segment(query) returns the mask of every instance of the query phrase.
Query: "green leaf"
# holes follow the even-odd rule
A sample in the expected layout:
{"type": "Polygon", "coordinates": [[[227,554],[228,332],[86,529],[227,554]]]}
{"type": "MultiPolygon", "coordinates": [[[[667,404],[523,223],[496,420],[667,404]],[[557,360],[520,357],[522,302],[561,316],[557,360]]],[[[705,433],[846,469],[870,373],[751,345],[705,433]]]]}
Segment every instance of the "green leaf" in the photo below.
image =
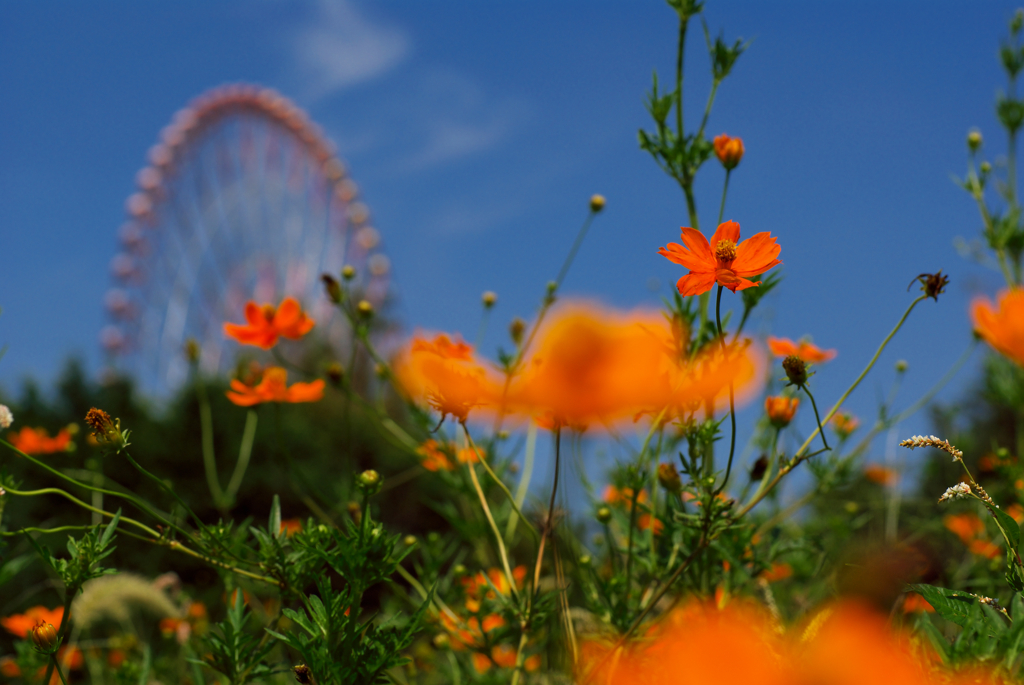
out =
{"type": "Polygon", "coordinates": [[[279,496],[275,494],[273,497],[268,526],[269,526],[269,531],[274,537],[278,538],[282,535],[281,524],[281,513],[279,496]]]}
{"type": "Polygon", "coordinates": [[[997,523],[1003,533],[1007,543],[1008,549],[1013,552],[1018,550],[1020,542],[1020,528],[1016,521],[1002,510],[996,507],[989,506],[989,510],[993,513],[997,523]]]}
{"type": "Polygon", "coordinates": [[[977,603],[977,599],[966,593],[924,584],[913,584],[907,586],[907,590],[921,594],[941,617],[963,627],[975,619],[977,613],[971,610],[977,603]]]}

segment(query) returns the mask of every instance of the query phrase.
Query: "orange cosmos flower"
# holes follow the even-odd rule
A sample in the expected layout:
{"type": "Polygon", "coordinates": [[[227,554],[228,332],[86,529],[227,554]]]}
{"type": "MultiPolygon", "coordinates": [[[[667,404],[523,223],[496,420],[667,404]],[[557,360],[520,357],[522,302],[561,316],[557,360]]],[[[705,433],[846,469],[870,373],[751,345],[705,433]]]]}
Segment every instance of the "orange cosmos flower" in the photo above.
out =
{"type": "Polygon", "coordinates": [[[969,551],[974,554],[989,559],[993,559],[997,557],[1001,554],[1001,550],[999,546],[988,540],[972,540],[968,545],[969,551]]]}
{"type": "Polygon", "coordinates": [[[689,227],[683,227],[681,238],[683,244],[670,243],[664,248],[659,248],[659,253],[671,261],[687,268],[691,271],[677,281],[678,292],[684,296],[698,295],[710,291],[715,282],[733,292],[760,285],[760,281],[754,282],[747,278],[762,274],[782,262],[778,258],[781,248],[769,232],[760,232],[740,244],[740,225],[733,221],[728,221],[719,225],[709,243],[701,232],[689,227]]]}
{"type": "Polygon", "coordinates": [[[902,611],[905,613],[934,613],[935,611],[931,604],[920,594],[911,592],[907,594],[902,605],[902,611]]]}
{"type": "Polygon", "coordinates": [[[778,428],[785,428],[793,419],[800,402],[799,398],[782,396],[768,396],[765,401],[765,410],[772,425],[778,428]]]}
{"type": "Polygon", "coordinates": [[[61,429],[55,437],[50,437],[45,428],[33,428],[25,426],[17,433],[10,434],[9,439],[10,443],[17,449],[29,455],[41,455],[73,450],[71,431],[67,428],[61,429]]]}
{"type": "Polygon", "coordinates": [[[0,619],[0,624],[9,632],[21,638],[25,638],[35,625],[42,623],[49,623],[55,626],[60,626],[64,610],[62,605],[51,610],[43,606],[36,606],[29,609],[23,614],[18,614],[0,619]]]}
{"type": "Polygon", "coordinates": [[[807,363],[822,363],[833,359],[837,353],[835,349],[823,350],[809,342],[803,340],[796,344],[791,339],[768,336],[767,343],[772,354],[777,357],[786,357],[795,356],[807,363]]]}
{"type": "Polygon", "coordinates": [[[302,531],[303,527],[302,520],[298,518],[293,518],[291,519],[286,519],[281,521],[280,527],[280,531],[285,533],[288,538],[295,534],[302,531]]]}
{"type": "Polygon", "coordinates": [[[399,383],[410,397],[425,401],[444,416],[451,415],[459,421],[465,421],[470,410],[493,404],[499,392],[499,384],[495,375],[475,358],[472,347],[457,338],[453,340],[444,334],[438,334],[431,340],[421,335],[414,337],[406,348],[399,354],[394,367],[399,383]]]}
{"type": "Polygon", "coordinates": [[[298,382],[290,386],[286,386],[287,370],[281,367],[269,367],[263,371],[262,379],[254,386],[250,386],[237,379],[231,381],[230,390],[226,392],[227,399],[240,406],[251,406],[266,402],[279,402],[298,403],[319,401],[322,397],[325,384],[321,378],[308,383],[298,382]]]}
{"type": "Polygon", "coordinates": [[[897,479],[897,475],[895,471],[891,469],[875,464],[870,464],[865,467],[864,474],[867,479],[875,483],[885,486],[893,485],[897,479]]]}
{"type": "Polygon", "coordinates": [[[421,465],[426,469],[433,472],[441,470],[452,471],[454,467],[438,442],[432,439],[427,439],[416,451],[421,457],[421,465]]]}
{"type": "MultiPolygon", "coordinates": [[[[603,501],[612,505],[632,505],[634,493],[632,488],[625,487],[620,489],[612,485],[607,485],[603,494],[603,501]]],[[[647,500],[647,491],[642,488],[636,497],[637,505],[640,506],[645,505],[647,500]]]]}
{"type": "Polygon", "coordinates": [[[300,339],[312,329],[316,322],[307,316],[296,299],[287,296],[277,308],[268,302],[261,306],[252,301],[248,302],[245,307],[246,324],[242,325],[229,323],[224,324],[224,334],[243,344],[253,345],[265,349],[271,349],[277,342],[279,337],[294,339],[300,339]]]}
{"type": "Polygon", "coordinates": [[[1024,366],[1024,290],[1016,288],[1001,292],[998,296],[996,308],[985,298],[974,299],[971,306],[971,315],[976,333],[985,340],[996,350],[1020,365],[1024,366]]]}
{"type": "Polygon", "coordinates": [[[682,339],[659,312],[647,311],[622,313],[579,302],[568,302],[553,310],[538,332],[534,351],[524,364],[522,372],[515,377],[505,397],[505,410],[527,416],[550,415],[553,424],[575,426],[603,426],[633,419],[640,414],[657,415],[667,407],[703,406],[723,397],[732,382],[736,395],[744,399],[760,382],[758,353],[743,344],[729,346],[724,354],[717,345],[690,362],[678,351],[682,339]]]}
{"type": "Polygon", "coordinates": [[[660,536],[664,528],[663,522],[649,514],[641,514],[637,520],[637,529],[644,531],[652,529],[653,535],[660,536]]]}
{"type": "Polygon", "coordinates": [[[771,567],[762,573],[760,577],[769,583],[776,582],[790,578],[793,574],[793,569],[789,563],[781,562],[774,562],[771,567]]]}
{"type": "Polygon", "coordinates": [[[736,167],[744,155],[745,149],[741,138],[737,137],[731,137],[724,133],[713,138],[713,145],[716,156],[726,169],[730,170],[736,167]]]}

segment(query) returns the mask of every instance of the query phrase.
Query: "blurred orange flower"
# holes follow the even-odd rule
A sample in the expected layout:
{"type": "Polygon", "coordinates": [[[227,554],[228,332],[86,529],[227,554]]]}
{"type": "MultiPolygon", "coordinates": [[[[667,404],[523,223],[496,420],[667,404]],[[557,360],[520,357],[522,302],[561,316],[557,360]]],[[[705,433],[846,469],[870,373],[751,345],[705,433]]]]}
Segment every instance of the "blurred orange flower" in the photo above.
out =
{"type": "Polygon", "coordinates": [[[433,472],[440,470],[452,471],[454,467],[448,457],[442,449],[440,444],[436,440],[428,439],[417,448],[417,453],[421,458],[421,465],[426,469],[433,472]]]}
{"type": "Polygon", "coordinates": [[[1006,513],[1019,524],[1024,522],[1024,507],[1017,503],[1013,503],[1005,508],[1006,513]]]}
{"type": "Polygon", "coordinates": [[[747,279],[762,274],[782,262],[777,258],[781,249],[769,232],[760,232],[740,244],[740,225],[733,221],[728,221],[719,225],[709,242],[700,231],[689,227],[682,227],[681,244],[670,243],[664,248],[659,248],[659,253],[671,261],[687,268],[691,271],[676,282],[678,290],[682,296],[699,295],[709,291],[716,283],[734,292],[759,285],[760,281],[754,282],[747,279]]]}
{"type": "Polygon", "coordinates": [[[729,170],[736,167],[742,158],[745,152],[744,145],[741,138],[737,137],[731,137],[724,133],[713,138],[713,145],[716,156],[725,168],[729,170]]]}
{"type": "Polygon", "coordinates": [[[640,514],[637,520],[637,528],[640,530],[645,531],[653,528],[653,535],[658,536],[663,532],[664,526],[663,522],[649,514],[640,514]]]}
{"type": "Polygon", "coordinates": [[[774,562],[771,567],[762,573],[760,577],[769,583],[776,582],[787,579],[793,575],[793,570],[790,564],[785,562],[774,562]]]}
{"type": "MultiPolygon", "coordinates": [[[[634,493],[633,489],[628,487],[618,488],[612,485],[607,485],[603,494],[603,501],[608,504],[617,505],[617,504],[628,505],[632,504],[634,493]]],[[[637,504],[642,505],[646,503],[647,499],[647,494],[646,490],[641,489],[637,496],[637,504]]]]}
{"type": "Polygon", "coordinates": [[[60,452],[69,451],[73,448],[71,431],[67,428],[61,429],[56,436],[50,437],[45,428],[33,428],[25,426],[18,433],[12,433],[9,437],[10,444],[25,454],[34,455],[50,454],[60,452]]]}
{"type": "Polygon", "coordinates": [[[303,527],[302,520],[298,518],[293,518],[291,519],[285,519],[281,521],[280,529],[288,538],[295,534],[302,531],[303,527]]]}
{"type": "Polygon", "coordinates": [[[905,613],[934,613],[935,611],[931,604],[921,595],[917,593],[912,592],[907,594],[902,605],[902,611],[905,613]]]}
{"type": "Polygon", "coordinates": [[[23,614],[17,614],[4,618],[0,618],[0,624],[9,632],[21,638],[25,638],[35,625],[42,622],[49,623],[56,627],[60,626],[64,611],[63,607],[59,606],[51,610],[43,606],[35,606],[30,608],[23,614]]]}
{"type": "Polygon", "coordinates": [[[848,412],[837,412],[830,421],[833,429],[841,439],[847,439],[859,426],[859,421],[855,416],[848,412]]]}
{"type": "Polygon", "coordinates": [[[682,339],[659,312],[645,311],[623,313],[580,302],[568,302],[553,310],[538,332],[534,353],[524,363],[523,371],[513,379],[505,399],[506,411],[531,417],[550,414],[557,425],[604,427],[645,414],[657,415],[666,408],[699,408],[723,397],[731,382],[738,398],[746,399],[760,382],[758,353],[745,344],[729,345],[724,354],[718,345],[688,362],[678,349],[682,339]]]}
{"type": "Polygon", "coordinates": [[[304,312],[296,299],[287,296],[277,307],[267,302],[261,306],[252,301],[248,302],[245,307],[246,324],[224,323],[224,334],[243,344],[253,345],[265,349],[271,349],[277,342],[279,337],[294,339],[300,339],[314,327],[315,322],[304,312]]]}
{"type": "Polygon", "coordinates": [[[262,378],[256,386],[250,386],[237,379],[232,379],[229,390],[226,395],[230,401],[240,406],[251,406],[266,402],[281,402],[296,403],[313,402],[322,399],[325,382],[321,379],[306,383],[301,381],[287,387],[287,370],[281,367],[268,367],[263,373],[262,378]]]}
{"type": "Polygon", "coordinates": [[[966,512],[961,514],[949,514],[944,517],[943,521],[946,528],[958,536],[966,546],[968,545],[986,530],[983,521],[975,514],[970,512],[966,512]]]}
{"type": "Polygon", "coordinates": [[[985,298],[974,299],[971,306],[971,316],[976,332],[996,350],[1024,367],[1024,290],[1017,288],[1002,291],[998,296],[995,309],[990,301],[985,298]]]}
{"type": "Polygon", "coordinates": [[[793,419],[800,402],[799,398],[782,396],[768,396],[765,401],[765,409],[768,417],[773,426],[780,428],[786,427],[793,419]]]}
{"type": "Polygon", "coordinates": [[[875,483],[885,486],[893,485],[897,479],[897,475],[895,471],[877,464],[868,464],[864,470],[864,474],[867,479],[875,483]]]}
{"type": "Polygon", "coordinates": [[[968,547],[969,551],[974,554],[989,559],[993,559],[1001,555],[1001,550],[999,546],[988,540],[977,539],[969,542],[968,547]]]}
{"type": "Polygon", "coordinates": [[[495,374],[478,361],[473,352],[473,348],[457,338],[453,340],[444,334],[438,334],[432,340],[420,335],[415,336],[397,358],[394,367],[398,382],[411,398],[425,401],[444,416],[451,415],[458,421],[465,421],[470,411],[476,408],[493,405],[499,393],[499,384],[495,374]]]}
{"type": "Polygon", "coordinates": [[[796,344],[791,339],[768,336],[767,343],[772,354],[777,357],[786,357],[795,356],[807,363],[822,363],[833,359],[837,353],[835,349],[823,350],[809,342],[803,340],[796,344]]]}

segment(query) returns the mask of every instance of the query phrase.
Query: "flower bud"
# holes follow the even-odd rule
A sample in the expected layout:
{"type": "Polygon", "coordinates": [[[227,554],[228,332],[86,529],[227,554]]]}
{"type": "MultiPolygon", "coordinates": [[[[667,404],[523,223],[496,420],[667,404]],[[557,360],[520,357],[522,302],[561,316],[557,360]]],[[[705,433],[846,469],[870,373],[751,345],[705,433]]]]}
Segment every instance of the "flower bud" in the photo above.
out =
{"type": "Polygon", "coordinates": [[[525,321],[517,317],[511,321],[509,328],[509,333],[512,340],[518,347],[522,342],[526,327],[525,321]]]}
{"type": "Polygon", "coordinates": [[[389,372],[387,365],[381,363],[377,363],[374,368],[374,372],[377,378],[382,379],[387,379],[389,372]]]}
{"type": "Polygon", "coordinates": [[[591,212],[596,213],[602,211],[606,204],[606,200],[603,195],[598,194],[594,194],[590,199],[590,208],[591,212]]]}
{"type": "Polygon", "coordinates": [[[796,411],[799,405],[799,399],[795,397],[775,396],[766,397],[765,406],[766,413],[772,425],[777,428],[785,428],[793,419],[796,411]]]}
{"type": "Polygon", "coordinates": [[[980,149],[983,141],[980,131],[976,129],[972,129],[967,136],[967,143],[969,150],[973,153],[980,149]]]}
{"type": "Polygon", "coordinates": [[[359,302],[357,306],[357,310],[359,315],[364,318],[369,318],[373,315],[374,311],[372,304],[368,301],[364,299],[359,302]]]}
{"type": "Polygon", "coordinates": [[[342,269],[341,273],[344,280],[350,281],[356,277],[356,271],[354,267],[350,265],[345,265],[342,269]]]}
{"type": "Polygon", "coordinates": [[[311,670],[306,664],[300,664],[293,667],[293,671],[296,681],[301,685],[315,685],[315,681],[311,670]]]}
{"type": "Polygon", "coordinates": [[[982,161],[979,166],[979,169],[982,174],[987,174],[991,172],[992,168],[991,164],[987,161],[982,161]]]}
{"type": "Polygon", "coordinates": [[[1010,25],[1011,32],[1015,35],[1019,33],[1024,25],[1024,9],[1018,9],[1011,20],[1010,25]]]}
{"type": "Polygon", "coordinates": [[[361,524],[362,509],[359,503],[355,501],[349,501],[346,506],[348,512],[354,523],[358,525],[361,524]]]}
{"type": "Polygon", "coordinates": [[[783,368],[791,384],[801,387],[807,382],[808,377],[806,368],[806,364],[799,356],[792,355],[785,358],[782,363],[783,368]]]}
{"type": "Polygon", "coordinates": [[[921,290],[929,297],[937,301],[937,296],[943,293],[945,288],[949,282],[948,276],[943,275],[940,270],[933,274],[923,273],[916,277],[911,283],[908,289],[912,286],[914,282],[918,282],[922,285],[921,290]]]}
{"type": "Polygon", "coordinates": [[[449,636],[445,633],[439,633],[433,637],[432,642],[435,648],[441,650],[450,648],[450,640],[449,636]]]}
{"type": "Polygon", "coordinates": [[[357,487],[368,496],[378,493],[384,481],[377,471],[370,469],[361,473],[357,479],[357,487]]]}
{"type": "Polygon", "coordinates": [[[410,547],[416,544],[417,540],[416,536],[412,535],[408,535],[403,538],[403,542],[406,546],[410,547]]]}
{"type": "Polygon", "coordinates": [[[657,471],[657,478],[662,487],[669,492],[674,493],[679,493],[682,488],[682,484],[680,476],[674,464],[670,463],[659,463],[657,471]]]}
{"type": "Polygon", "coordinates": [[[908,370],[909,366],[907,361],[900,359],[895,364],[895,369],[897,373],[904,373],[908,370]]]}
{"type": "Polygon", "coordinates": [[[579,562],[580,566],[585,567],[589,567],[592,562],[592,557],[586,554],[579,557],[579,562]]]}
{"type": "Polygon", "coordinates": [[[768,457],[763,453],[754,463],[750,471],[750,478],[752,482],[759,482],[764,478],[769,462],[768,457]]]}
{"type": "Polygon", "coordinates": [[[468,570],[463,564],[457,564],[452,567],[452,573],[457,576],[462,576],[466,574],[468,570]]]}
{"type": "Polygon", "coordinates": [[[744,155],[745,151],[742,139],[735,137],[731,137],[725,134],[722,134],[714,138],[713,145],[716,156],[726,170],[730,170],[736,167],[739,163],[744,155]]]}
{"type": "Polygon", "coordinates": [[[184,347],[184,353],[187,360],[190,364],[194,364],[198,362],[200,358],[201,350],[199,344],[195,339],[191,337],[186,340],[184,347]]]}
{"type": "Polygon", "coordinates": [[[490,309],[496,304],[497,296],[493,291],[485,291],[482,296],[482,301],[483,305],[486,309],[490,309]]]}
{"type": "Polygon", "coordinates": [[[326,374],[329,380],[336,386],[340,385],[345,375],[344,367],[338,362],[333,362],[326,368],[326,374]]]}
{"type": "Polygon", "coordinates": [[[52,654],[56,652],[59,645],[57,630],[53,625],[44,621],[35,625],[31,630],[31,639],[37,650],[44,654],[52,654]]]}
{"type": "Polygon", "coordinates": [[[612,515],[611,509],[607,506],[602,506],[597,509],[596,514],[597,520],[601,523],[607,523],[611,519],[612,515]]]}
{"type": "Polygon", "coordinates": [[[321,280],[324,285],[326,293],[329,299],[336,304],[341,302],[343,298],[343,292],[340,284],[332,275],[325,273],[321,275],[321,280]]]}

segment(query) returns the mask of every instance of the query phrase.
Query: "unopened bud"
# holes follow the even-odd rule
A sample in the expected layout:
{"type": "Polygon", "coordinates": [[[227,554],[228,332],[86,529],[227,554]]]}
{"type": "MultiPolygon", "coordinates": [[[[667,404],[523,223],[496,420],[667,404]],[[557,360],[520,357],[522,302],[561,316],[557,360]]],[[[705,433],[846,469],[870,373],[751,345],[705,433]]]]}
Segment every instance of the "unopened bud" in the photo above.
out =
{"type": "Polygon", "coordinates": [[[377,363],[374,368],[374,372],[376,376],[380,379],[386,379],[389,373],[387,365],[381,363],[377,363]]]}
{"type": "Polygon", "coordinates": [[[315,681],[313,677],[311,669],[306,664],[300,664],[293,667],[293,671],[296,681],[302,685],[315,685],[315,681]]]}
{"type": "Polygon", "coordinates": [[[98,444],[119,447],[123,445],[123,437],[121,432],[119,420],[112,420],[110,416],[105,411],[95,408],[91,408],[87,413],[84,420],[92,429],[92,435],[98,444]]]}
{"type": "Polygon", "coordinates": [[[59,645],[57,630],[53,625],[47,622],[39,622],[31,630],[31,639],[37,650],[44,654],[52,654],[56,652],[59,645]]]}
{"type": "Polygon", "coordinates": [[[344,280],[350,281],[356,277],[356,271],[354,267],[350,265],[345,265],[342,269],[341,274],[344,280]]]}
{"type": "Polygon", "coordinates": [[[450,640],[449,636],[445,633],[439,633],[433,637],[432,642],[435,648],[441,650],[449,648],[450,644],[450,640]]]}
{"type": "Polygon", "coordinates": [[[193,338],[188,338],[185,343],[184,348],[184,353],[187,360],[190,364],[194,364],[198,362],[200,358],[201,350],[197,341],[193,338]]]}
{"type": "Polygon", "coordinates": [[[909,366],[907,361],[900,359],[895,364],[895,369],[897,373],[904,373],[908,370],[909,366]]]}
{"type": "Polygon", "coordinates": [[[403,543],[407,546],[411,547],[417,543],[417,538],[413,535],[408,535],[403,539],[403,543]]]}
{"type": "Polygon", "coordinates": [[[360,490],[369,495],[374,495],[380,490],[383,480],[378,472],[372,469],[361,472],[357,479],[357,484],[360,490]]]}
{"type": "Polygon", "coordinates": [[[808,377],[806,368],[806,364],[799,356],[792,355],[785,358],[782,363],[783,368],[791,384],[801,387],[807,382],[808,377]]]}
{"type": "Polygon", "coordinates": [[[492,308],[496,303],[497,299],[497,295],[492,291],[485,291],[482,296],[482,300],[483,306],[487,309],[492,308]]]}
{"type": "Polygon", "coordinates": [[[452,573],[457,576],[462,576],[466,574],[468,570],[467,567],[462,564],[457,564],[452,567],[452,573]]]}
{"type": "Polygon", "coordinates": [[[369,318],[373,315],[374,311],[373,306],[369,301],[365,300],[361,300],[357,306],[357,310],[360,316],[364,318],[369,318]]]}
{"type": "Polygon", "coordinates": [[[329,380],[335,385],[340,385],[345,375],[344,367],[339,362],[334,362],[329,364],[326,370],[326,374],[329,380]]]}
{"type": "Polygon", "coordinates": [[[521,345],[526,328],[526,322],[520,318],[516,317],[511,322],[509,328],[509,333],[512,340],[517,346],[521,345]]]}
{"type": "Polygon", "coordinates": [[[991,164],[987,161],[982,161],[979,166],[979,169],[982,174],[988,174],[991,172],[992,168],[991,164]]]}
{"type": "Polygon", "coordinates": [[[1024,25],[1024,9],[1018,9],[1011,20],[1010,25],[1011,32],[1015,35],[1019,33],[1024,25]]]}
{"type": "Polygon", "coordinates": [[[752,482],[758,482],[762,480],[766,472],[769,462],[767,455],[762,454],[754,463],[750,471],[750,478],[752,482]]]}
{"type": "Polygon", "coordinates": [[[682,484],[680,476],[674,464],[670,463],[660,463],[657,470],[657,478],[662,487],[668,491],[674,493],[679,493],[682,488],[682,484]]]}
{"type": "Polygon", "coordinates": [[[596,213],[602,211],[606,204],[606,200],[603,195],[598,194],[594,194],[590,199],[590,206],[591,212],[596,213]]]}
{"type": "Polygon", "coordinates": [[[943,275],[940,269],[939,271],[933,274],[923,273],[916,277],[910,284],[912,286],[914,282],[918,282],[922,285],[921,290],[929,297],[937,301],[937,296],[943,293],[945,288],[949,282],[948,276],[943,275]]]}
{"type": "Polygon", "coordinates": [[[341,302],[343,298],[343,292],[340,283],[332,276],[330,274],[324,273],[321,277],[327,295],[330,300],[336,304],[341,302]]]}
{"type": "Polygon", "coordinates": [[[601,523],[607,523],[611,519],[612,515],[612,510],[607,506],[602,506],[597,509],[596,514],[596,519],[601,523]]]}
{"type": "Polygon", "coordinates": [[[578,559],[580,566],[587,567],[591,565],[592,561],[592,557],[589,555],[583,555],[578,559]]]}
{"type": "Polygon", "coordinates": [[[972,129],[967,136],[967,143],[969,150],[973,153],[980,149],[983,141],[980,131],[976,129],[972,129]]]}
{"type": "Polygon", "coordinates": [[[348,512],[353,521],[358,525],[361,523],[362,509],[359,503],[355,501],[349,501],[346,506],[348,512]]]}

